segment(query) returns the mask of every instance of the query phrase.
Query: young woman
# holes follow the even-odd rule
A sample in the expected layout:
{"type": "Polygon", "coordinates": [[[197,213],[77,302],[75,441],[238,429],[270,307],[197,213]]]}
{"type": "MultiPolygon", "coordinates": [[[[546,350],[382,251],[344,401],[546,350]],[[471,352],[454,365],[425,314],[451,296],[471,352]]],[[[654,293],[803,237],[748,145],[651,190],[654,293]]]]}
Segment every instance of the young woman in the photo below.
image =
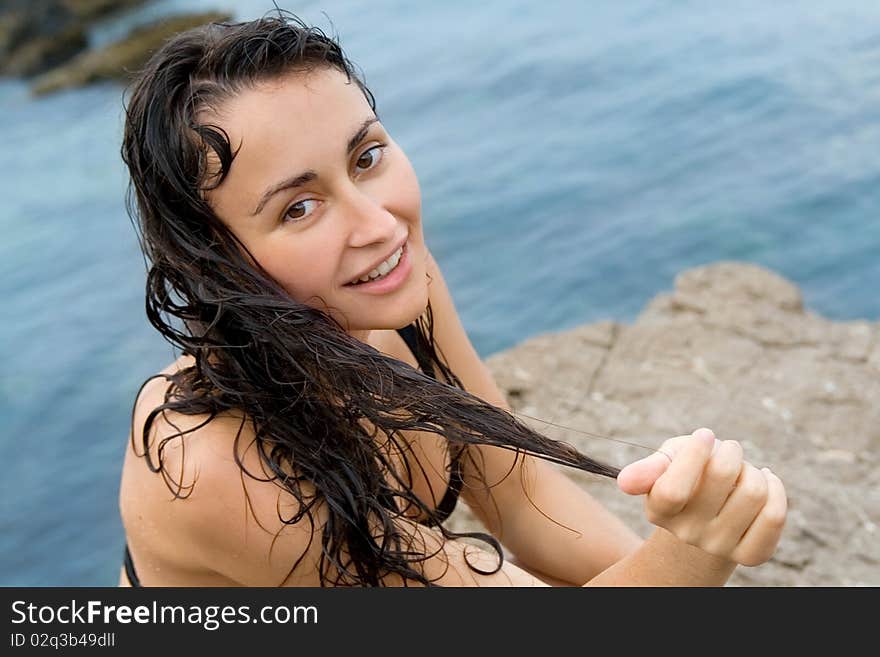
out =
{"type": "Polygon", "coordinates": [[[442,274],[423,240],[419,186],[409,161],[381,124],[371,95],[333,40],[279,11],[279,16],[238,24],[211,25],[181,34],[157,52],[135,83],[129,100],[122,153],[131,175],[131,209],[149,265],[146,306],[150,321],[183,355],[146,383],[137,394],[121,481],[120,508],[128,543],[120,585],[200,586],[433,585],[471,586],[594,585],[723,585],[737,564],[758,565],[773,555],[786,515],[785,489],[776,475],[745,462],[739,443],[717,440],[708,428],[671,439],[657,453],[618,472],[518,423],[465,334],[442,274]],[[657,530],[643,541],[549,462],[617,478],[623,492],[646,495],[646,514],[657,530]],[[456,534],[443,524],[460,495],[486,527],[485,533],[456,534]]]}

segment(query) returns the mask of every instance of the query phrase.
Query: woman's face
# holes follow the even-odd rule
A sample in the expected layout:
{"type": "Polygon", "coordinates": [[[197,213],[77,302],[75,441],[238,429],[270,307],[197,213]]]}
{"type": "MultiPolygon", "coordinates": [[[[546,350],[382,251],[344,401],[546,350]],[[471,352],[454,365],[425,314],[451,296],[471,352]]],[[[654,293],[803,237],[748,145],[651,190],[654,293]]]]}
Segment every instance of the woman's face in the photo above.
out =
{"type": "Polygon", "coordinates": [[[236,155],[224,183],[208,193],[208,200],[219,217],[248,248],[256,260],[295,300],[331,313],[351,334],[364,340],[371,329],[399,328],[413,321],[427,306],[426,256],[420,213],[420,191],[411,163],[379,122],[358,86],[335,68],[289,75],[240,93],[222,105],[217,113],[201,115],[200,120],[224,128],[236,155]],[[361,275],[376,274],[377,265],[380,279],[363,285],[350,285],[361,275]]]}

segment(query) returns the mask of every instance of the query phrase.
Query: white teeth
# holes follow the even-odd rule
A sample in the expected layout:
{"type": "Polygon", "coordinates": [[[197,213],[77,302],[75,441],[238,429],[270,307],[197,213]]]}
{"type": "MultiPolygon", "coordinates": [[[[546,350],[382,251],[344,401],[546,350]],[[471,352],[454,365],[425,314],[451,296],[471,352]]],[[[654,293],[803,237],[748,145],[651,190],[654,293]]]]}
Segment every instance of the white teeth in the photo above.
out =
{"type": "Polygon", "coordinates": [[[403,247],[400,247],[395,253],[366,275],[356,280],[351,282],[351,284],[355,284],[359,282],[365,282],[385,275],[396,267],[402,255],[403,247]]]}

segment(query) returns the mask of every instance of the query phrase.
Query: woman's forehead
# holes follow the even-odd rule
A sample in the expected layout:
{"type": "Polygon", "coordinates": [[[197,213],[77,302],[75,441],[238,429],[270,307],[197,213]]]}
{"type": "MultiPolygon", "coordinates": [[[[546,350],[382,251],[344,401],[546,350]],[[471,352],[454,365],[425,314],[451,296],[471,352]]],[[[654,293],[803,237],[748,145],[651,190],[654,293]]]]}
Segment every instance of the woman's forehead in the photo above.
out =
{"type": "Polygon", "coordinates": [[[299,72],[287,74],[281,77],[261,82],[236,94],[226,103],[217,116],[224,128],[230,133],[237,133],[242,136],[261,132],[272,133],[283,127],[296,128],[304,132],[312,132],[313,128],[332,129],[337,123],[339,129],[348,131],[351,122],[361,120],[365,113],[372,114],[372,110],[360,88],[354,80],[349,80],[343,72],[330,68],[322,68],[305,73],[299,72]]]}

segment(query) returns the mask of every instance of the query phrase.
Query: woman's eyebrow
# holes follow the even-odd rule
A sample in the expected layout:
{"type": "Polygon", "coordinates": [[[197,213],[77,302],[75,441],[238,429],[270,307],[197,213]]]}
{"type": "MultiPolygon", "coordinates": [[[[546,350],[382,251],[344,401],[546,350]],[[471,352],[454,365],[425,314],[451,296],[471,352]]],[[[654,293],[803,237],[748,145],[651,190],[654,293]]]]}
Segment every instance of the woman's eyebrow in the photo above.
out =
{"type": "MultiPolygon", "coordinates": [[[[308,170],[302,173],[284,180],[269,187],[262,195],[258,203],[251,216],[256,216],[261,212],[271,197],[282,191],[301,186],[318,178],[317,173],[312,170],[308,170]]],[[[346,152],[349,156],[361,141],[363,140],[372,124],[378,121],[378,117],[374,115],[364,120],[352,137],[348,140],[346,152]]]]}

